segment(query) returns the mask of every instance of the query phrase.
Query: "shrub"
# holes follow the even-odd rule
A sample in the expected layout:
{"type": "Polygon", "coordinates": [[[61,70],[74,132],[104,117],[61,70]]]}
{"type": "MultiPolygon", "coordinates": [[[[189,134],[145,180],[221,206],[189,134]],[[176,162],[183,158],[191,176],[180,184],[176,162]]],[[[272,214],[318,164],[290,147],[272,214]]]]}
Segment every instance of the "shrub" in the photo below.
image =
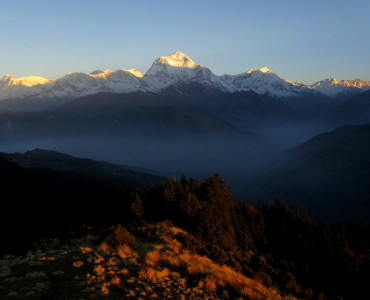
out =
{"type": "Polygon", "coordinates": [[[134,245],[136,241],[135,236],[134,236],[130,233],[121,225],[119,224],[114,228],[111,240],[112,240],[112,243],[116,245],[124,245],[122,244],[130,245],[134,245]]]}

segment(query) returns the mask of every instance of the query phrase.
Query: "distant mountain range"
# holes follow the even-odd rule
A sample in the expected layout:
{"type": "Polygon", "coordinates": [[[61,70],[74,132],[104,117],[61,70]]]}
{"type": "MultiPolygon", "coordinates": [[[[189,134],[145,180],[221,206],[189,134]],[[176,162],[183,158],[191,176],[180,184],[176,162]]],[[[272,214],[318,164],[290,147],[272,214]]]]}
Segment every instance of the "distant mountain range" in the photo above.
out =
{"type": "MultiPolygon", "coordinates": [[[[204,135],[221,134],[230,136],[247,135],[249,131],[243,131],[210,111],[213,107],[215,111],[223,111],[217,101],[207,109],[203,109],[205,102],[201,101],[197,102],[197,97],[182,94],[177,91],[170,90],[162,93],[145,92],[137,92],[122,94],[101,93],[80,98],[61,105],[52,110],[33,112],[14,112],[4,111],[0,112],[0,136],[49,136],[90,134],[97,135],[115,135],[124,136],[139,135],[152,136],[197,134],[204,135]]],[[[203,92],[197,96],[210,97],[203,100],[212,99],[212,93],[203,92]]],[[[281,114],[281,109],[271,113],[277,115],[281,114]]],[[[249,104],[244,104],[245,108],[249,104]]]]}
{"type": "MultiPolygon", "coordinates": [[[[18,106],[25,108],[23,104],[16,101],[2,101],[2,105],[8,104],[7,110],[0,111],[0,135],[5,137],[12,136],[48,136],[90,134],[96,135],[105,134],[125,136],[140,135],[149,135],[153,136],[174,135],[183,136],[188,134],[241,136],[246,134],[250,136],[251,132],[258,128],[297,124],[307,122],[333,128],[346,124],[365,124],[370,122],[370,91],[366,91],[340,103],[326,96],[308,96],[279,98],[251,91],[223,92],[217,88],[197,82],[180,82],[164,88],[159,92],[146,92],[138,91],[127,93],[100,93],[70,100],[66,103],[61,103],[42,111],[7,111],[18,106]]],[[[29,106],[35,104],[31,102],[29,106]]]]}
{"type": "MultiPolygon", "coordinates": [[[[17,79],[7,75],[0,79],[0,100],[9,100],[18,103],[18,110],[26,109],[24,110],[35,110],[69,101],[73,99],[102,92],[115,93],[128,93],[136,91],[151,92],[159,92],[168,87],[176,84],[193,82],[211,87],[223,92],[231,92],[253,91],[259,94],[265,94],[277,98],[313,96],[326,95],[332,97],[348,97],[366,90],[370,89],[370,82],[358,80],[341,81],[330,78],[316,83],[310,86],[282,79],[266,67],[251,70],[241,74],[216,76],[210,69],[191,60],[185,53],[176,52],[168,56],[164,56],[154,60],[153,64],[143,77],[137,69],[110,71],[112,70],[99,70],[89,73],[72,72],[59,79],[51,80],[37,76],[23,77],[17,79]],[[27,102],[31,102],[32,106],[27,106],[27,102]]],[[[0,103],[5,105],[5,109],[8,102],[0,103]]]]}
{"type": "Polygon", "coordinates": [[[370,81],[364,81],[357,78],[352,80],[338,80],[334,78],[329,78],[324,80],[317,82],[309,86],[311,88],[325,95],[335,98],[343,98],[345,99],[357,94],[359,94],[370,89],[370,81]]]}

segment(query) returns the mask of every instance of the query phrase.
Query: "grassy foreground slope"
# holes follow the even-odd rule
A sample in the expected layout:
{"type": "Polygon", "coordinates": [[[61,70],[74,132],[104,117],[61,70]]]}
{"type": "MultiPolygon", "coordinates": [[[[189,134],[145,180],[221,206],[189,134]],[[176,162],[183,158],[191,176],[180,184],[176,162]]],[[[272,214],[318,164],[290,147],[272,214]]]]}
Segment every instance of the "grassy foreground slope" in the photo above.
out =
{"type": "Polygon", "coordinates": [[[163,222],[156,225],[147,225],[140,228],[141,238],[135,237],[120,225],[116,227],[103,239],[97,241],[96,237],[87,235],[84,239],[70,240],[62,245],[59,240],[54,240],[39,246],[37,250],[29,251],[27,255],[18,257],[6,256],[0,261],[0,299],[121,299],[125,298],[140,299],[233,299],[239,297],[243,299],[297,299],[290,296],[281,296],[278,289],[264,286],[259,278],[248,278],[227,266],[217,264],[206,256],[202,256],[185,249],[178,237],[190,235],[167,222],[163,222]]]}

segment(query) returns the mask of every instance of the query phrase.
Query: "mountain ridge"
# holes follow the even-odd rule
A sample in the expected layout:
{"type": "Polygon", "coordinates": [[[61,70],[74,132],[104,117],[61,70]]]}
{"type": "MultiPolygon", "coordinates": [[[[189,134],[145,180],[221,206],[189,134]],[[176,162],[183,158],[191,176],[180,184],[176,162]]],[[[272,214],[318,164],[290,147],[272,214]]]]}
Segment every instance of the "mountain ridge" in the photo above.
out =
{"type": "Polygon", "coordinates": [[[335,98],[342,96],[349,97],[370,89],[370,81],[365,81],[358,78],[351,80],[339,80],[335,78],[328,78],[323,80],[322,80],[310,85],[310,88],[314,89],[320,92],[325,95],[335,98]]]}
{"type": "Polygon", "coordinates": [[[280,78],[277,74],[266,67],[251,70],[235,75],[216,75],[208,68],[191,60],[185,53],[178,51],[170,55],[160,57],[154,61],[150,69],[143,76],[137,69],[99,70],[90,73],[70,72],[60,78],[53,80],[37,76],[22,77],[17,79],[7,75],[0,79],[0,100],[23,98],[49,99],[54,98],[76,98],[101,92],[127,93],[134,91],[148,91],[157,92],[173,84],[186,81],[198,82],[206,85],[213,86],[224,92],[251,91],[276,97],[292,97],[306,95],[328,94],[333,95],[333,89],[338,89],[338,85],[348,90],[358,90],[370,88],[370,83],[356,79],[347,81],[332,80],[335,84],[328,87],[321,81],[313,85],[305,85],[280,78]]]}
{"type": "Polygon", "coordinates": [[[367,190],[369,185],[370,161],[368,154],[370,150],[370,124],[357,126],[346,125],[329,132],[323,133],[288,151],[274,160],[275,166],[274,170],[263,179],[252,183],[248,186],[251,193],[250,198],[271,199],[279,197],[283,201],[290,204],[294,202],[300,207],[310,210],[319,219],[328,222],[356,222],[369,225],[370,208],[367,195],[367,190]]]}

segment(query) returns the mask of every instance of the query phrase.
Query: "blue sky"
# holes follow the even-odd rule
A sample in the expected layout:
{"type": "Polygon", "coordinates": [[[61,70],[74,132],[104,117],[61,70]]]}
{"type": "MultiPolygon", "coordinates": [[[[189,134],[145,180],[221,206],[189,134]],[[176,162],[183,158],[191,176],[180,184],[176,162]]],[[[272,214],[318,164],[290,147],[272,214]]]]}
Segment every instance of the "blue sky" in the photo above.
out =
{"type": "Polygon", "coordinates": [[[267,66],[283,78],[308,84],[329,77],[344,79],[359,78],[370,81],[370,1],[296,1],[281,0],[203,1],[143,1],[88,0],[38,1],[2,1],[0,9],[0,76],[9,74],[15,77],[37,75],[49,78],[58,78],[70,71],[89,72],[98,69],[138,68],[144,74],[154,59],[178,51],[185,52],[197,63],[207,66],[217,75],[242,73],[250,69],[267,66]]]}

